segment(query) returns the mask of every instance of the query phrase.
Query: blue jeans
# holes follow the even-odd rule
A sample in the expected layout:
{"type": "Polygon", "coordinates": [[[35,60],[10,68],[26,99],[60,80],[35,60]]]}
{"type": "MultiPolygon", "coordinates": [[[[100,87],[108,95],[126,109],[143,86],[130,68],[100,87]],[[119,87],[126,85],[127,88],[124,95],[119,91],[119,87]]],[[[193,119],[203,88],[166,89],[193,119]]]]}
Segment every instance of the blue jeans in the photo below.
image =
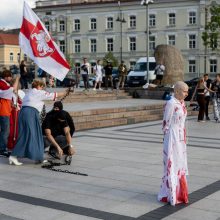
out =
{"type": "Polygon", "coordinates": [[[0,116],[0,151],[5,151],[7,149],[8,139],[9,134],[10,130],[10,117],[6,116],[0,116]]]}

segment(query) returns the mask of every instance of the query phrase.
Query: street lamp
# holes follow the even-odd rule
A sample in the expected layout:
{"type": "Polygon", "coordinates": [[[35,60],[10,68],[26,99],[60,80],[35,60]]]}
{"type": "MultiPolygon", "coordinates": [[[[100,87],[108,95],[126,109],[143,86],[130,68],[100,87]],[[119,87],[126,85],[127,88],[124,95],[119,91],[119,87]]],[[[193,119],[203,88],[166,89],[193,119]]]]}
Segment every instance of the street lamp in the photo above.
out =
{"type": "Polygon", "coordinates": [[[122,63],[122,24],[127,22],[125,21],[127,20],[125,20],[123,15],[122,12],[120,4],[120,1],[118,1],[119,10],[119,14],[116,20],[118,22],[120,22],[120,60],[122,63]]]}
{"type": "Polygon", "coordinates": [[[150,35],[149,30],[149,4],[154,2],[152,1],[154,0],[142,0],[141,3],[141,5],[146,6],[146,65],[147,63],[146,68],[146,77],[148,78],[146,78],[148,85],[149,83],[149,33],[150,35]]]}

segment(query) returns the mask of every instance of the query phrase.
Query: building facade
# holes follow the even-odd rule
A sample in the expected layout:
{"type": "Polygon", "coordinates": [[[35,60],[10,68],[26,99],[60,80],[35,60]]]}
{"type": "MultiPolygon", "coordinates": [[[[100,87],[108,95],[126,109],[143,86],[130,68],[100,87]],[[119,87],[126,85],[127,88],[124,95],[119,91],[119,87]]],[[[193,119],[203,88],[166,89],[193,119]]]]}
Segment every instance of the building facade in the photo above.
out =
{"type": "MultiPolygon", "coordinates": [[[[114,56],[120,60],[121,53],[120,49],[122,45],[122,58],[129,67],[133,67],[138,58],[146,56],[146,6],[142,6],[140,0],[121,0],[120,2],[111,0],[46,0],[42,1],[37,1],[35,11],[41,19],[63,52],[67,56],[75,63],[81,63],[83,57],[87,57],[90,62],[93,66],[97,59],[102,59],[108,52],[112,52],[114,56]]],[[[185,79],[196,77],[202,75],[206,72],[212,75],[216,74],[219,70],[220,57],[217,53],[209,50],[205,50],[201,37],[204,30],[205,23],[208,18],[207,10],[211,5],[220,3],[220,1],[204,0],[154,0],[154,3],[149,5],[149,40],[150,56],[153,56],[155,47],[161,44],[168,44],[177,47],[181,52],[184,58],[185,65],[185,79]]]]}
{"type": "Polygon", "coordinates": [[[20,58],[21,60],[23,59],[27,61],[29,61],[28,64],[30,63],[30,61],[27,57],[27,56],[22,53],[19,45],[18,37],[18,33],[13,33],[13,34],[5,32],[2,31],[0,34],[0,72],[4,68],[10,69],[13,66],[19,67],[20,58]]]}

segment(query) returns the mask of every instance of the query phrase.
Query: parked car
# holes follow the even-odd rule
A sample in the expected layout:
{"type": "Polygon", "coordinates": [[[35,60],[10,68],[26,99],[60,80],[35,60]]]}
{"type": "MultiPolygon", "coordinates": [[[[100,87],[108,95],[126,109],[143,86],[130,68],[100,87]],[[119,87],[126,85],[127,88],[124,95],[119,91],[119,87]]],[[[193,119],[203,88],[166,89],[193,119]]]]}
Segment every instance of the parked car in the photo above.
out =
{"type": "MultiPolygon", "coordinates": [[[[117,84],[117,83],[119,80],[119,73],[117,68],[113,68],[112,74],[113,82],[113,86],[116,90],[117,84]]],[[[105,74],[103,74],[102,87],[106,87],[105,84],[105,74]]],[[[108,85],[109,89],[111,87],[111,83],[109,80],[108,85]]],[[[127,85],[127,80],[125,80],[125,88],[127,85]]]]}
{"type": "Polygon", "coordinates": [[[56,82],[56,86],[59,87],[71,87],[75,85],[75,80],[71,78],[66,77],[66,79],[65,77],[63,81],[61,81],[57,79],[56,82]]]}
{"type": "MultiPolygon", "coordinates": [[[[147,66],[147,58],[145,57],[143,57],[139,59],[134,67],[134,70],[130,71],[127,77],[127,80],[128,86],[132,87],[133,86],[141,86],[146,84],[147,80],[147,70],[146,72],[147,66]]],[[[154,57],[149,57],[149,75],[148,75],[150,83],[152,81],[153,81],[156,77],[155,73],[154,75],[156,64],[156,62],[154,57]]]]}
{"type": "Polygon", "coordinates": [[[186,84],[190,87],[195,87],[197,85],[199,78],[197,77],[195,78],[194,78],[190,80],[185,81],[186,84]]]}
{"type": "Polygon", "coordinates": [[[199,79],[197,76],[196,78],[194,78],[190,80],[185,81],[185,82],[188,86],[189,88],[188,95],[185,100],[188,101],[190,101],[192,97],[194,91],[199,79]]]}
{"type": "MultiPolygon", "coordinates": [[[[93,76],[89,76],[89,87],[92,88],[94,87],[95,79],[95,77],[93,76]]],[[[84,87],[84,83],[82,79],[81,78],[79,85],[80,87],[84,87]]]]}

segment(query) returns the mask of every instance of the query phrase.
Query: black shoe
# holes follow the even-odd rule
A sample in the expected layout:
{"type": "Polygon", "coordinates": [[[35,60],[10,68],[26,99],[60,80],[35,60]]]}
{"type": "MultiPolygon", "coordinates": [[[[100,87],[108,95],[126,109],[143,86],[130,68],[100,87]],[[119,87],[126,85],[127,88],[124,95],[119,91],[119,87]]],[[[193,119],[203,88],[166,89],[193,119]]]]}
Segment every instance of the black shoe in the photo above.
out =
{"type": "Polygon", "coordinates": [[[47,153],[55,159],[61,159],[56,155],[58,154],[54,151],[50,151],[47,153]]]}
{"type": "Polygon", "coordinates": [[[207,116],[206,119],[208,121],[211,119],[207,116]]]}
{"type": "Polygon", "coordinates": [[[10,152],[6,151],[0,151],[0,155],[6,157],[8,157],[12,154],[10,152]]]}
{"type": "Polygon", "coordinates": [[[68,156],[68,154],[65,158],[65,164],[67,165],[71,165],[72,160],[72,156],[68,156]]]}

